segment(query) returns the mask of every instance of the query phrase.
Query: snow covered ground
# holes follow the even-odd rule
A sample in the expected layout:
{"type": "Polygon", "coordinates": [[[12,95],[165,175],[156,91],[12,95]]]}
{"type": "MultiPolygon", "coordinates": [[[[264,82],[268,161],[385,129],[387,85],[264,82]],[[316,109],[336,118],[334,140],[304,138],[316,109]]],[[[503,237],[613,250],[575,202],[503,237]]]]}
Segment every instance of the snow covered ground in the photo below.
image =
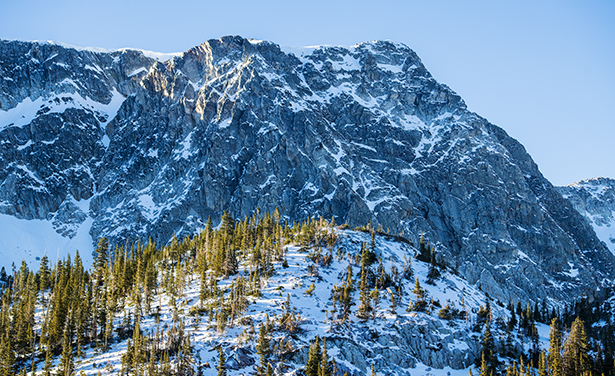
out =
{"type": "MultiPolygon", "coordinates": [[[[339,245],[347,251],[346,257],[341,259],[335,258],[329,267],[319,267],[317,276],[308,272],[308,265],[314,264],[306,258],[310,251],[296,246],[289,246],[287,254],[288,268],[282,268],[280,263],[275,264],[276,273],[266,281],[260,297],[249,297],[251,302],[244,316],[253,322],[256,328],[268,317],[274,323],[285,311],[285,302],[289,294],[293,312],[300,316],[301,335],[294,336],[293,348],[307,348],[316,335],[321,338],[336,334],[329,314],[332,307],[330,297],[333,286],[343,281],[349,257],[359,251],[361,242],[369,243],[369,234],[352,231],[341,231],[339,245]],[[310,295],[305,292],[314,283],[314,291],[310,295]]],[[[199,306],[200,278],[192,274],[178,302],[179,312],[194,349],[195,356],[212,367],[203,369],[203,375],[215,375],[218,356],[217,348],[221,343],[227,355],[227,361],[233,361],[236,349],[254,342],[256,336],[247,334],[247,327],[237,324],[233,327],[227,326],[221,334],[214,321],[210,321],[207,314],[200,318],[188,315],[190,309],[199,306]]],[[[474,312],[486,302],[484,294],[457,276],[447,273],[434,286],[426,284],[427,264],[413,259],[416,251],[411,245],[376,237],[376,246],[388,273],[392,264],[400,266],[405,257],[411,259],[415,276],[431,297],[438,300],[443,305],[452,302],[474,312]]],[[[387,291],[381,292],[381,302],[376,320],[361,324],[355,316],[351,315],[352,327],[362,325],[369,330],[384,332],[398,319],[411,316],[419,326],[431,320],[438,320],[434,312],[431,316],[424,313],[406,312],[406,308],[415,295],[411,293],[414,283],[414,279],[405,286],[406,293],[395,315],[391,314],[389,298],[387,291]]],[[[86,375],[107,374],[118,374],[121,369],[121,357],[127,347],[127,340],[112,343],[110,350],[103,354],[96,350],[88,349],[84,359],[76,359],[76,372],[83,371],[86,375]]],[[[455,370],[449,367],[436,369],[418,361],[415,368],[405,370],[413,375],[459,376],[468,374],[468,369],[455,370]]],[[[152,307],[160,306],[160,326],[169,325],[173,314],[168,295],[164,292],[155,297],[152,307]]],[[[141,322],[141,328],[145,335],[153,335],[159,328],[155,316],[147,316],[141,322]]],[[[342,350],[333,346],[328,346],[329,355],[336,357],[338,363],[356,371],[360,371],[341,356],[342,350]]],[[[451,325],[442,319],[447,331],[469,331],[471,323],[461,322],[451,325]]],[[[229,375],[240,376],[254,371],[252,366],[229,371],[229,375]]],[[[218,287],[225,292],[238,275],[219,281],[218,287]]],[[[305,364],[287,363],[284,374],[291,374],[305,364]]],[[[45,222],[40,220],[40,233],[48,233],[54,230],[45,222]]],[[[541,342],[548,341],[548,327],[540,327],[541,342]]],[[[507,310],[494,304],[492,308],[498,316],[506,315],[507,310]]],[[[469,350],[467,343],[455,341],[456,349],[469,350]]],[[[273,344],[282,338],[282,334],[275,332],[272,339],[273,344]]],[[[4,225],[16,221],[11,217],[3,216],[4,225]]],[[[123,319],[121,314],[116,318],[115,327],[120,325],[123,319]]],[[[359,276],[355,265],[354,277],[358,284],[359,276]]],[[[253,352],[253,357],[258,364],[258,356],[253,352]]],[[[354,299],[358,300],[358,290],[354,299]]],[[[357,311],[354,305],[351,312],[357,311]]]]}
{"type": "Polygon", "coordinates": [[[86,267],[91,266],[93,246],[89,231],[92,222],[91,218],[86,219],[80,226],[75,236],[71,239],[60,235],[54,228],[51,221],[35,219],[31,220],[19,219],[10,215],[0,214],[0,267],[4,266],[9,275],[11,271],[11,266],[13,262],[18,270],[22,260],[27,262],[30,269],[37,270],[40,258],[46,254],[53,265],[57,259],[62,259],[69,254],[74,258],[75,250],[79,250],[80,255],[86,267]]]}

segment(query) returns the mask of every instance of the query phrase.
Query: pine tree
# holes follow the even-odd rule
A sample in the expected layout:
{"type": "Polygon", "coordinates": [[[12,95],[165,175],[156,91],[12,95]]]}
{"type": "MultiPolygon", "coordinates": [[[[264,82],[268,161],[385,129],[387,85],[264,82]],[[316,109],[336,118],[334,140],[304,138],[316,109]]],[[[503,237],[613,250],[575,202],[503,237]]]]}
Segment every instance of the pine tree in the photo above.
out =
{"type": "Polygon", "coordinates": [[[222,347],[219,347],[219,354],[217,370],[218,370],[217,376],[227,376],[227,371],[225,361],[226,363],[226,358],[223,351],[222,347]]]}
{"type": "MultiPolygon", "coordinates": [[[[367,270],[377,259],[376,254],[370,250],[366,244],[362,242],[361,247],[361,268],[365,267],[367,270]]],[[[374,248],[375,250],[375,246],[374,244],[374,248]]]]}
{"type": "Polygon", "coordinates": [[[191,345],[190,336],[186,336],[182,344],[180,351],[178,365],[178,374],[184,376],[195,376],[194,367],[194,359],[192,353],[193,350],[191,345]]]}
{"type": "Polygon", "coordinates": [[[146,361],[146,350],[144,341],[145,339],[141,332],[140,325],[140,319],[137,318],[137,321],[133,330],[132,349],[132,354],[131,358],[132,364],[132,369],[136,371],[140,370],[142,366],[146,361]]]}
{"type": "MultiPolygon", "coordinates": [[[[165,349],[162,355],[162,367],[161,374],[165,376],[171,375],[171,366],[169,357],[169,353],[167,349],[165,349]]],[[[223,364],[224,373],[221,375],[226,376],[226,369],[224,365],[225,360],[223,358],[223,362],[220,364],[223,364]]],[[[217,369],[220,371],[220,368],[217,369]]],[[[217,366],[220,367],[220,365],[217,366]]]]}
{"type": "Polygon", "coordinates": [[[68,330],[65,330],[63,342],[63,349],[61,361],[61,371],[60,375],[65,376],[71,376],[74,371],[74,363],[73,350],[68,332],[68,330]]]}
{"type": "Polygon", "coordinates": [[[43,368],[44,374],[46,376],[50,376],[53,363],[53,360],[51,351],[48,345],[46,351],[45,363],[43,368]]]}
{"type": "Polygon", "coordinates": [[[267,364],[270,353],[270,342],[268,337],[266,325],[263,325],[261,322],[259,330],[259,335],[256,346],[257,353],[260,357],[260,368],[259,373],[263,373],[267,364]]]}
{"type": "Polygon", "coordinates": [[[48,257],[45,255],[41,258],[39,270],[38,275],[39,273],[39,287],[41,291],[45,291],[49,288],[50,284],[49,276],[50,278],[49,262],[48,257]]]}
{"type": "Polygon", "coordinates": [[[485,352],[482,352],[482,356],[481,365],[479,376],[491,376],[491,371],[488,363],[486,359],[486,355],[485,352]]]}
{"type": "Polygon", "coordinates": [[[570,333],[566,341],[562,358],[563,368],[562,366],[564,376],[570,376],[583,375],[591,369],[590,359],[588,353],[588,346],[586,332],[585,334],[584,322],[577,316],[571,327],[570,333]]]}
{"type": "Polygon", "coordinates": [[[421,287],[418,278],[416,278],[415,282],[415,286],[413,292],[416,296],[416,301],[413,305],[411,301],[410,304],[407,310],[408,311],[422,311],[425,309],[426,303],[426,290],[421,287]]]}
{"type": "Polygon", "coordinates": [[[435,251],[433,247],[431,247],[428,270],[427,276],[426,283],[433,285],[435,284],[435,281],[441,277],[441,273],[438,264],[437,264],[435,251]]]}
{"type": "Polygon", "coordinates": [[[515,328],[517,324],[517,318],[515,312],[515,311],[512,307],[512,302],[510,305],[510,309],[511,317],[509,321],[508,322],[507,327],[509,331],[513,331],[515,328]]]}
{"type": "Polygon", "coordinates": [[[430,246],[425,244],[425,239],[423,234],[420,235],[419,246],[419,254],[417,255],[417,259],[424,262],[429,262],[430,260],[430,246]]]}
{"type": "Polygon", "coordinates": [[[548,371],[551,376],[562,376],[563,374],[562,366],[561,347],[561,336],[560,326],[559,322],[557,318],[553,318],[551,322],[550,332],[549,337],[549,354],[547,360],[548,367],[548,371]]]}
{"type": "Polygon", "coordinates": [[[94,268],[99,279],[102,275],[103,269],[107,266],[108,262],[108,258],[109,244],[107,239],[108,238],[104,237],[99,240],[96,250],[95,249],[96,254],[94,262],[94,268]]]}
{"type": "Polygon", "coordinates": [[[540,354],[540,356],[538,364],[538,376],[547,376],[547,372],[546,357],[545,350],[543,349],[540,354]]]}
{"type": "Polygon", "coordinates": [[[350,313],[350,309],[353,304],[352,299],[352,294],[354,290],[354,282],[353,278],[352,267],[349,265],[347,268],[347,276],[344,287],[343,291],[343,295],[341,300],[342,306],[342,323],[349,319],[348,318],[350,313]]]}
{"type": "Polygon", "coordinates": [[[396,315],[397,304],[397,300],[394,292],[392,291],[391,290],[390,297],[390,303],[391,301],[390,308],[390,312],[392,315],[396,315]]]}
{"type": "Polygon", "coordinates": [[[375,320],[377,312],[379,307],[380,299],[380,295],[377,285],[370,293],[370,297],[372,301],[372,319],[374,319],[375,320]]]}
{"type": "Polygon", "coordinates": [[[311,345],[309,351],[305,374],[307,376],[318,376],[319,371],[322,359],[321,350],[318,335],[315,339],[311,345]]]}
{"type": "Polygon", "coordinates": [[[605,373],[604,360],[604,358],[602,354],[601,344],[598,344],[597,346],[595,359],[594,364],[594,369],[596,373],[601,373],[599,374],[605,373]]]}
{"type": "Polygon", "coordinates": [[[492,373],[495,369],[497,365],[497,358],[494,353],[495,344],[490,328],[490,324],[491,323],[487,322],[484,335],[483,337],[481,355],[482,353],[481,374],[482,375],[483,362],[485,363],[489,373],[492,373]]]}
{"type": "Polygon", "coordinates": [[[7,332],[2,340],[0,344],[0,376],[13,376],[13,368],[15,361],[15,356],[13,351],[11,347],[11,340],[7,332]]]}
{"type": "Polygon", "coordinates": [[[148,362],[147,371],[147,375],[150,376],[157,376],[158,374],[158,369],[157,364],[158,364],[156,356],[156,347],[153,343],[150,348],[149,360],[148,362]]]}
{"type": "Polygon", "coordinates": [[[369,318],[371,310],[370,298],[369,293],[367,278],[367,269],[364,265],[362,268],[360,284],[359,291],[359,306],[357,312],[357,316],[360,320],[365,321],[369,318]]]}
{"type": "Polygon", "coordinates": [[[327,351],[326,338],[323,339],[323,344],[321,358],[321,362],[318,376],[331,376],[332,372],[331,365],[328,359],[327,351]]]}

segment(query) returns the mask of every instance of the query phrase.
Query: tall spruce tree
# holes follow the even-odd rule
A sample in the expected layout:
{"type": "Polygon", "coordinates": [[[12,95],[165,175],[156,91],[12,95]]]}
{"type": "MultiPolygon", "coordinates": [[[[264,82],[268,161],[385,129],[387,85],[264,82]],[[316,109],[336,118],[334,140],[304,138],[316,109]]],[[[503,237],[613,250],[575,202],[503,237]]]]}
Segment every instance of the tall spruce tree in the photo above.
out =
{"type": "Polygon", "coordinates": [[[222,347],[220,345],[219,349],[219,353],[217,369],[218,371],[217,376],[227,376],[226,362],[226,358],[223,351],[222,347]]]}
{"type": "Polygon", "coordinates": [[[60,375],[65,376],[71,376],[74,371],[74,359],[73,350],[69,334],[68,335],[69,330],[65,330],[63,341],[63,349],[61,361],[61,371],[60,375]]]}
{"type": "Polygon", "coordinates": [[[323,344],[321,358],[321,362],[318,376],[331,376],[332,370],[330,361],[328,359],[326,340],[326,338],[323,338],[323,344]]]}
{"type": "Polygon", "coordinates": [[[15,362],[15,356],[11,344],[11,340],[7,330],[7,333],[4,335],[0,344],[0,376],[11,376],[15,373],[13,369],[15,362]]]}
{"type": "Polygon", "coordinates": [[[563,367],[563,376],[585,376],[591,369],[591,361],[588,354],[588,349],[587,336],[585,330],[584,323],[578,316],[573,323],[568,337],[565,344],[562,359],[563,367]]]}
{"type": "Polygon", "coordinates": [[[357,310],[357,316],[360,320],[365,321],[370,317],[371,308],[369,292],[368,280],[368,269],[366,266],[362,266],[361,276],[359,290],[359,306],[357,310]]]}
{"type": "Polygon", "coordinates": [[[551,322],[549,338],[549,354],[547,359],[548,369],[548,373],[552,376],[563,376],[563,366],[562,362],[561,351],[560,353],[562,347],[561,343],[562,337],[559,320],[557,318],[553,318],[551,322]]]}
{"type": "Polygon", "coordinates": [[[320,367],[322,361],[322,357],[320,345],[320,341],[318,335],[317,335],[311,345],[309,351],[305,374],[307,376],[318,376],[320,367]]]}
{"type": "Polygon", "coordinates": [[[261,323],[259,329],[259,335],[256,346],[257,353],[260,357],[260,366],[259,373],[265,373],[265,369],[269,358],[270,352],[270,343],[267,331],[267,326],[261,323]]]}
{"type": "Polygon", "coordinates": [[[493,336],[490,327],[490,322],[488,321],[486,326],[485,331],[482,342],[481,359],[481,373],[482,375],[483,361],[486,365],[490,374],[494,372],[497,366],[497,357],[494,352],[495,344],[493,336]]]}

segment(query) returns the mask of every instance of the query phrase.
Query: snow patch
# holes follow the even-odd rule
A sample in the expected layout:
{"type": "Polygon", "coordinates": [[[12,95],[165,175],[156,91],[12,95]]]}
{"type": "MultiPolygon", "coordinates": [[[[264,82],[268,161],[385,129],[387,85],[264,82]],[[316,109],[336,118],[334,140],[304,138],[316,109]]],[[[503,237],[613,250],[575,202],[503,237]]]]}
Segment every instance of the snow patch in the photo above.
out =
{"type": "Polygon", "coordinates": [[[92,262],[93,241],[89,233],[93,220],[89,217],[79,226],[76,236],[71,239],[63,236],[56,232],[51,221],[36,219],[29,220],[21,219],[5,214],[0,214],[0,236],[2,243],[0,250],[0,266],[4,266],[9,272],[13,262],[18,268],[22,260],[26,261],[31,269],[37,270],[39,263],[39,259],[46,254],[53,264],[57,258],[61,259],[70,253],[72,258],[78,249],[85,266],[88,267],[92,262]]]}
{"type": "Polygon", "coordinates": [[[147,68],[143,67],[142,67],[135,70],[128,75],[128,77],[132,77],[141,73],[146,72],[147,72],[147,68]]]}
{"type": "Polygon", "coordinates": [[[87,47],[74,45],[62,42],[52,41],[45,41],[35,40],[31,42],[42,44],[46,44],[57,45],[69,49],[80,51],[87,51],[95,53],[110,53],[117,52],[136,51],[141,52],[145,56],[157,60],[162,61],[166,61],[171,59],[176,56],[181,56],[183,52],[164,53],[132,48],[108,49],[98,47],[87,47]]]}
{"type": "MultiPolygon", "coordinates": [[[[125,97],[114,89],[111,101],[107,104],[100,103],[88,98],[83,98],[79,93],[63,93],[55,95],[46,100],[41,97],[35,99],[34,101],[30,98],[26,98],[15,107],[7,111],[0,110],[0,130],[10,126],[23,126],[29,124],[38,116],[42,114],[57,113],[61,113],[70,108],[81,108],[101,113],[107,115],[107,122],[116,116],[117,112],[124,101],[125,97]]],[[[66,79],[65,81],[76,86],[76,84],[71,80],[66,79]]]]}
{"type": "Polygon", "coordinates": [[[564,272],[562,273],[572,278],[578,277],[579,271],[577,268],[576,269],[572,263],[568,262],[569,267],[570,265],[570,270],[566,272],[564,272]]]}

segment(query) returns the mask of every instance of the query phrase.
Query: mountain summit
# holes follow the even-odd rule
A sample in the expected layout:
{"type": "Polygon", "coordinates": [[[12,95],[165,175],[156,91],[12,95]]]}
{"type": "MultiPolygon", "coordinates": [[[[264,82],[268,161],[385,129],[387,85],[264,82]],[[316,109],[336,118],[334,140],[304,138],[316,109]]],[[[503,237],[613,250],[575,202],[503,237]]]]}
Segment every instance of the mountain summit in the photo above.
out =
{"type": "Polygon", "coordinates": [[[215,220],[225,211],[240,219],[256,208],[272,213],[277,206],[283,218],[291,222],[321,216],[354,226],[369,224],[416,241],[422,233],[448,265],[491,296],[502,301],[532,301],[548,297],[557,301],[592,295],[615,280],[614,257],[584,217],[544,178],[524,147],[502,130],[468,109],[459,95],[433,78],[410,47],[387,41],[366,42],[350,47],[283,48],[273,43],[230,36],[206,42],[164,62],[132,50],[101,53],[53,44],[0,41],[0,210],[6,223],[14,219],[43,220],[65,239],[75,239],[88,232],[90,243],[105,235],[118,244],[153,235],[159,243],[202,229],[209,216],[215,220]]]}

